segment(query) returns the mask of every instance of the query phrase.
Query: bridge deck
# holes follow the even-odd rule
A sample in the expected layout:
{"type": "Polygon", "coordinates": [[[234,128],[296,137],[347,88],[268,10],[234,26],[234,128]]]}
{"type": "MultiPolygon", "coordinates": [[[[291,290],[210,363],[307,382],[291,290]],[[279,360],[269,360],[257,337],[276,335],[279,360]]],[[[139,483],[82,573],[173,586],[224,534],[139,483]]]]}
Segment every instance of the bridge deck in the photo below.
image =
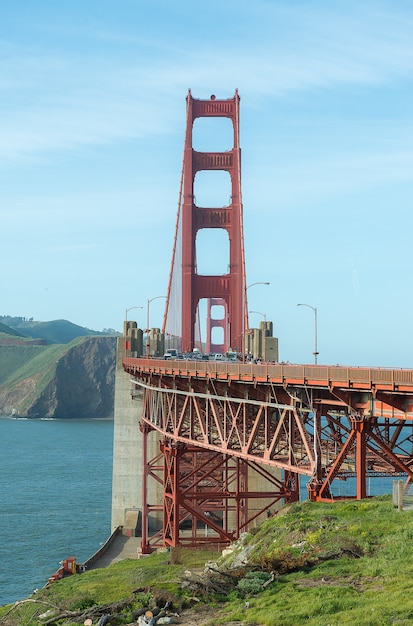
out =
{"type": "MultiPolygon", "coordinates": [[[[144,462],[144,486],[152,479],[155,471],[163,471],[166,499],[164,505],[165,532],[171,545],[178,545],[181,522],[190,517],[220,533],[207,516],[215,507],[222,507],[224,519],[229,511],[237,511],[237,535],[253,521],[251,504],[242,509],[241,504],[265,497],[294,502],[299,496],[299,474],[312,478],[306,486],[313,501],[334,497],[332,482],[355,476],[355,496],[360,499],[367,496],[367,478],[371,475],[406,475],[406,485],[413,483],[413,370],[278,363],[253,364],[196,360],[168,360],[124,357],[122,366],[135,386],[131,391],[132,399],[141,398],[141,429],[143,436],[143,457],[147,459],[149,433],[156,431],[160,437],[162,464],[158,455],[144,462]],[[282,476],[278,485],[273,479],[279,469],[282,476]],[[264,475],[268,485],[264,488],[260,481],[264,475]],[[217,473],[220,480],[212,481],[217,473]],[[225,484],[221,477],[229,477],[225,484]]],[[[232,531],[228,523],[221,533],[221,540],[231,540],[232,531]]],[[[151,541],[144,537],[143,546],[151,541]]]]}
{"type": "Polygon", "coordinates": [[[242,363],[184,360],[165,360],[125,357],[123,361],[124,369],[133,375],[140,373],[156,373],[171,376],[175,376],[231,380],[243,382],[269,382],[275,384],[298,385],[348,388],[355,390],[375,389],[385,391],[397,391],[413,395],[413,370],[401,369],[373,368],[316,365],[266,364],[246,364],[242,363]]]}

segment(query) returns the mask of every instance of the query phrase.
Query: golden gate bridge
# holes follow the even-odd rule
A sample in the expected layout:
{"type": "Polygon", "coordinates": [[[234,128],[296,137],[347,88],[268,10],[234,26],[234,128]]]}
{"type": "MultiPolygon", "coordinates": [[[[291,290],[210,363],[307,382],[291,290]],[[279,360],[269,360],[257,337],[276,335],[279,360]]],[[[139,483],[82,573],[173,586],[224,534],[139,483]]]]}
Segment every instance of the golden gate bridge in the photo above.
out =
{"type": "Polygon", "coordinates": [[[159,546],[227,544],[282,504],[297,501],[300,496],[300,476],[306,476],[309,498],[315,501],[333,500],[333,482],[354,478],[354,499],[367,498],[367,479],[380,476],[402,476],[407,490],[413,478],[413,370],[246,362],[246,355],[252,331],[249,327],[243,229],[243,212],[241,191],[240,100],[238,92],[230,99],[194,99],[189,90],[186,100],[186,128],[181,182],[171,267],[162,329],[146,329],[146,341],[134,322],[125,322],[123,370],[130,376],[133,397],[139,400],[142,441],[142,549],[146,553],[159,546]],[[201,229],[222,229],[228,234],[229,256],[228,271],[222,275],[203,275],[197,272],[197,235],[201,229]],[[233,148],[224,152],[200,152],[193,148],[193,124],[200,117],[230,119],[233,130],[233,148]],[[197,172],[204,171],[225,171],[231,179],[231,203],[221,207],[197,207],[194,188],[197,172]],[[158,346],[164,346],[165,337],[172,338],[179,353],[238,351],[237,361],[206,361],[190,358],[162,360],[162,351],[149,349],[154,336],[158,346]],[[149,534],[149,518],[154,511],[161,515],[161,529],[149,534]],[[207,301],[205,329],[201,331],[200,300],[207,301]],[[149,495],[155,481],[162,500],[155,503],[149,495]],[[155,454],[148,442],[155,433],[158,443],[155,454]]]}

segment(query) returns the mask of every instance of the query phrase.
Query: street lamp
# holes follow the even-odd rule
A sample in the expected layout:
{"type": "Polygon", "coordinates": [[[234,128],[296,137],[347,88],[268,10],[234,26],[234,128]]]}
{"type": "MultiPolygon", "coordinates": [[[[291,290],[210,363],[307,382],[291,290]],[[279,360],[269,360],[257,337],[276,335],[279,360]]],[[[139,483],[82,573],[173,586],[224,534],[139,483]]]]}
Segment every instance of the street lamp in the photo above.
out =
{"type": "Polygon", "coordinates": [[[270,283],[268,282],[255,282],[246,287],[246,291],[250,288],[255,285],[270,285],[270,283]]]}
{"type": "Polygon", "coordinates": [[[266,322],[266,314],[262,313],[258,311],[251,311],[250,309],[249,314],[257,314],[261,315],[264,319],[264,322],[266,322]]]}
{"type": "MultiPolygon", "coordinates": [[[[255,282],[249,285],[245,288],[245,307],[247,307],[247,290],[256,285],[270,285],[270,283],[268,282],[264,282],[258,281],[260,282],[255,282]]],[[[247,318],[247,309],[245,309],[244,322],[244,330],[243,334],[245,334],[246,329],[247,330],[246,326],[247,318]]]]}
{"type": "Polygon", "coordinates": [[[134,307],[127,308],[125,312],[125,320],[127,323],[128,319],[128,312],[134,309],[143,309],[143,306],[132,306],[134,307]]]}
{"type": "Polygon", "coordinates": [[[147,300],[147,313],[146,334],[146,355],[147,359],[149,357],[150,339],[150,334],[149,336],[150,330],[149,322],[150,312],[150,303],[155,300],[162,298],[166,298],[168,296],[157,296],[147,300]]]}
{"type": "Polygon", "coordinates": [[[244,307],[245,305],[243,321],[244,320],[243,326],[242,339],[241,338],[242,344],[242,357],[244,363],[245,355],[245,334],[248,329],[247,327],[248,323],[247,304],[247,290],[256,285],[271,285],[267,282],[258,281],[246,286],[245,291],[245,300],[244,307]]]}
{"type": "Polygon", "coordinates": [[[296,305],[298,306],[304,306],[309,308],[313,310],[314,314],[314,353],[313,351],[315,365],[317,365],[317,358],[319,353],[317,347],[317,308],[311,305],[303,303],[299,304],[296,305]]]}

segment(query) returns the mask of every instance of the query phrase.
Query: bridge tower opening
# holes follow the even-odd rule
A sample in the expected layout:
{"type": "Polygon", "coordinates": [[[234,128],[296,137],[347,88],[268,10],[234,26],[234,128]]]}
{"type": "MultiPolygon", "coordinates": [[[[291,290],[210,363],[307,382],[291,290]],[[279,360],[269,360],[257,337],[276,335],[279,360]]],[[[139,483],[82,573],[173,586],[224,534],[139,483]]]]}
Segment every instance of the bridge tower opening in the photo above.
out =
{"type": "Polygon", "coordinates": [[[228,347],[228,314],[225,300],[217,298],[208,298],[207,303],[206,330],[206,343],[205,350],[207,354],[216,353],[223,353],[227,351],[228,347]],[[219,329],[221,332],[217,339],[214,335],[214,329],[219,329]],[[217,313],[214,311],[221,311],[220,316],[216,317],[217,313]]]}
{"type": "Polygon", "coordinates": [[[182,172],[176,229],[163,331],[167,334],[181,337],[181,351],[186,352],[205,346],[224,352],[231,347],[243,351],[244,335],[247,326],[246,288],[241,187],[241,156],[239,134],[239,118],[240,100],[237,89],[231,99],[218,99],[212,94],[209,100],[194,99],[189,89],[186,101],[186,128],[182,172]],[[229,265],[224,274],[200,274],[197,270],[197,258],[196,241],[198,232],[204,229],[223,229],[228,233],[229,247],[229,265]],[[196,118],[227,118],[231,121],[233,130],[233,147],[226,151],[203,152],[193,149],[193,128],[196,118]],[[229,173],[231,193],[230,203],[212,207],[197,206],[194,189],[196,174],[202,171],[223,171],[229,173]],[[207,312],[206,327],[203,336],[200,324],[199,302],[205,298],[207,302],[207,312]],[[222,305],[225,317],[218,322],[211,317],[211,303],[222,305]],[[215,343],[211,334],[216,326],[224,329],[222,343],[215,343]]]}

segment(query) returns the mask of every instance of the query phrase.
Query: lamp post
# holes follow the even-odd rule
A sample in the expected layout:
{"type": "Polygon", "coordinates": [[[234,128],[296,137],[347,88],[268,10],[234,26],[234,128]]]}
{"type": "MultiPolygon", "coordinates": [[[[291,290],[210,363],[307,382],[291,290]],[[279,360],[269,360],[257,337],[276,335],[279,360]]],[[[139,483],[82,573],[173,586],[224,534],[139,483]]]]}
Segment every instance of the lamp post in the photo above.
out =
{"type": "Polygon", "coordinates": [[[245,298],[244,321],[244,326],[242,336],[242,357],[243,363],[245,360],[245,334],[248,329],[247,327],[246,329],[247,323],[247,291],[252,287],[256,285],[270,285],[270,283],[268,282],[258,281],[246,286],[245,291],[245,298]]]}
{"type": "Polygon", "coordinates": [[[246,291],[250,288],[255,285],[270,285],[270,283],[268,282],[255,282],[246,287],[246,291]]]}
{"type": "Polygon", "coordinates": [[[134,309],[143,309],[143,306],[132,306],[134,307],[126,308],[125,315],[125,320],[127,323],[128,319],[128,312],[134,309]]]}
{"type": "Polygon", "coordinates": [[[150,357],[149,356],[150,340],[150,328],[149,324],[150,312],[150,305],[152,301],[162,298],[166,298],[168,296],[157,296],[147,300],[147,315],[146,336],[146,358],[150,357]]]}
{"type": "Polygon", "coordinates": [[[264,320],[265,323],[266,321],[266,314],[262,313],[258,311],[249,311],[249,314],[258,314],[262,316],[264,320]]]}
{"type": "Polygon", "coordinates": [[[317,359],[319,352],[318,353],[317,342],[317,308],[311,305],[303,303],[299,303],[301,304],[297,304],[297,306],[304,306],[309,308],[313,310],[314,314],[314,353],[313,351],[314,357],[314,362],[316,366],[317,364],[317,359]]]}
{"type": "MultiPolygon", "coordinates": [[[[247,305],[247,291],[252,287],[256,285],[270,285],[270,283],[268,282],[264,282],[258,281],[260,282],[255,282],[249,285],[245,288],[245,308],[247,305]]],[[[245,326],[246,316],[245,315],[244,324],[244,334],[246,329],[245,326]]]]}

